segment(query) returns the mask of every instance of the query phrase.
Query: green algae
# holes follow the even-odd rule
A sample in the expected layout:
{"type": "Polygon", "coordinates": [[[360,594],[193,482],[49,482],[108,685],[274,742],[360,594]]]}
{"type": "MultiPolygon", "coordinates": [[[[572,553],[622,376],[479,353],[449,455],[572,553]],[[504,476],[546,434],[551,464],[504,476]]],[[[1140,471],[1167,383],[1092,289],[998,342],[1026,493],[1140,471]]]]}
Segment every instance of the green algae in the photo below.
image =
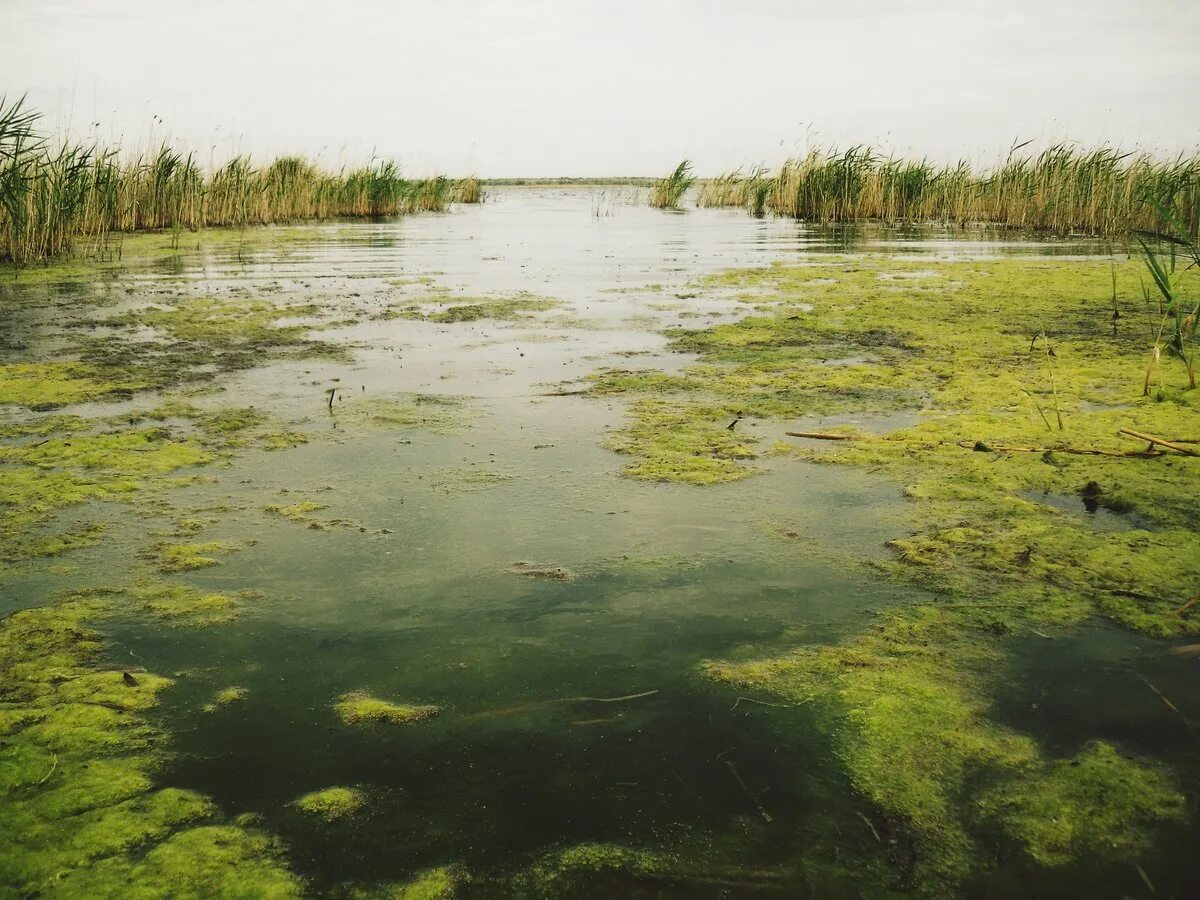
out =
{"type": "Polygon", "coordinates": [[[756,474],[757,469],[742,462],[757,457],[753,445],[758,439],[728,429],[728,423],[739,415],[739,411],[700,403],[670,402],[654,399],[638,401],[632,408],[634,419],[630,425],[613,434],[604,445],[618,453],[635,456],[638,460],[624,469],[624,475],[644,480],[667,481],[696,485],[708,485],[739,480],[756,474]]]}
{"type": "Polygon", "coordinates": [[[269,451],[276,451],[290,449],[308,443],[308,437],[301,433],[293,431],[284,431],[265,434],[259,437],[259,446],[263,449],[269,451]]]}
{"type": "Polygon", "coordinates": [[[1062,865],[1089,856],[1131,860],[1150,847],[1149,826],[1163,820],[1181,820],[1185,816],[1186,802],[1168,775],[1152,764],[1123,756],[1110,743],[1094,742],[1072,758],[1055,761],[1034,777],[988,793],[978,801],[981,814],[997,817],[1007,833],[1024,844],[1031,857],[1044,866],[1062,865]]]}
{"type": "Polygon", "coordinates": [[[374,697],[361,690],[342,695],[334,705],[334,710],[344,723],[350,725],[369,723],[400,724],[413,724],[435,716],[441,711],[439,706],[400,704],[374,697]]]}
{"type": "Polygon", "coordinates": [[[203,297],[190,299],[169,307],[149,307],[128,314],[123,320],[125,324],[151,328],[164,333],[177,341],[200,345],[224,353],[236,353],[251,350],[267,350],[308,346],[303,337],[312,325],[280,324],[288,319],[307,318],[317,315],[322,311],[314,305],[282,306],[263,300],[221,300],[203,297]]]}
{"type": "Polygon", "coordinates": [[[235,552],[241,548],[240,544],[224,541],[210,541],[190,544],[181,544],[159,543],[144,549],[140,555],[151,561],[160,572],[168,574],[183,572],[220,565],[216,556],[235,552]]]}
{"type": "Polygon", "coordinates": [[[483,319],[511,321],[530,318],[530,313],[549,310],[559,305],[558,301],[525,293],[510,296],[494,297],[442,297],[416,298],[387,311],[381,318],[393,319],[397,318],[427,321],[445,324],[477,321],[483,319]]]}
{"type": "Polygon", "coordinates": [[[188,586],[159,581],[142,581],[129,588],[130,598],[158,618],[175,625],[204,626],[224,624],[237,618],[242,603],[257,596],[254,592],[240,592],[235,595],[220,593],[204,593],[188,586]]]}
{"type": "Polygon", "coordinates": [[[0,834],[6,852],[0,856],[0,892],[7,894],[76,897],[210,896],[219,886],[229,896],[298,896],[300,883],[282,866],[277,849],[265,836],[239,827],[206,824],[220,815],[210,800],[194,792],[155,785],[154,774],[161,766],[163,737],[145,717],[171,681],[148,673],[95,669],[102,637],[88,625],[105,614],[109,597],[103,592],[91,592],[48,606],[20,611],[0,620],[0,782],[4,805],[0,834]]]}
{"type": "MultiPolygon", "coordinates": [[[[889,473],[913,502],[910,533],[888,543],[894,557],[875,566],[898,579],[937,591],[944,599],[884,613],[873,627],[839,645],[802,648],[754,663],[708,663],[708,677],[805,706],[826,731],[851,781],[911,846],[911,862],[895,873],[896,882],[924,894],[945,895],[988,863],[979,842],[986,828],[1004,832],[1038,865],[1061,865],[1093,856],[1132,858],[1148,845],[1158,825],[1180,819],[1185,809],[1172,776],[1154,763],[1125,757],[1109,744],[1095,743],[1072,759],[1051,759],[1033,739],[998,722],[989,702],[993,678],[1015,636],[1070,628],[1097,614],[1148,634],[1169,637],[1199,633],[1200,614],[1185,602],[1200,581],[1194,484],[1198,460],[1175,454],[1123,455],[1146,448],[1118,434],[1122,427],[1165,436],[1200,433],[1200,395],[1178,388],[1183,372],[1163,365],[1161,389],[1141,396],[1147,353],[1139,303],[1119,298],[1120,325],[1113,329],[1113,277],[1120,297],[1137,297],[1137,266],[1096,261],[999,260],[919,264],[859,257],[835,263],[728,273],[706,281],[707,285],[751,291],[761,313],[736,323],[672,334],[675,349],[700,355],[680,376],[598,373],[593,392],[631,396],[631,420],[612,445],[652,463],[679,423],[662,412],[701,409],[773,419],[811,419],[841,411],[879,412],[905,405],[927,407],[925,422],[882,435],[796,447],[795,457],[824,464],[852,465],[889,473]],[[1100,504],[1129,524],[1100,530],[1090,517],[1100,504]],[[1077,514],[1037,497],[1078,498],[1077,514]]],[[[687,473],[666,472],[667,479],[704,484],[687,473]]]]}
{"type": "Polygon", "coordinates": [[[799,649],[783,656],[747,663],[707,663],[709,677],[747,689],[760,689],[793,705],[815,703],[852,782],[912,844],[912,869],[897,873],[902,882],[927,894],[944,894],[986,862],[975,836],[982,821],[995,820],[1041,864],[1063,864],[1105,847],[1116,853],[1146,845],[1155,824],[1180,819],[1184,803],[1169,777],[1152,764],[1123,758],[1109,745],[1098,745],[1071,760],[1048,760],[1035,741],[994,721],[987,700],[987,672],[1002,659],[1007,614],[1019,621],[1040,609],[1036,598],[1015,596],[990,603],[911,607],[887,613],[875,627],[845,644],[799,649]],[[979,800],[976,793],[980,782],[996,785],[979,800]],[[1090,837],[1076,833],[1089,820],[1096,824],[1090,837]]]}
{"type": "MultiPolygon", "coordinates": [[[[331,519],[314,516],[313,513],[328,509],[327,505],[312,501],[301,501],[293,504],[269,504],[263,507],[263,511],[270,515],[298,524],[305,525],[308,529],[326,531],[341,527],[356,527],[356,523],[345,519],[331,519]]],[[[360,530],[367,530],[364,526],[359,525],[360,530]]]]}
{"type": "Polygon", "coordinates": [[[365,806],[366,798],[362,791],[354,788],[336,786],[304,794],[293,802],[293,806],[306,815],[328,822],[334,822],[351,816],[365,806]]]}
{"type": "Polygon", "coordinates": [[[136,378],[122,378],[97,367],[77,362],[38,362],[16,363],[0,363],[0,404],[13,404],[42,409],[51,408],[111,397],[115,395],[128,396],[133,390],[146,386],[136,378]]]}
{"type": "Polygon", "coordinates": [[[236,686],[232,686],[220,690],[214,695],[212,701],[202,706],[202,711],[211,713],[230,705],[244,701],[249,694],[248,689],[236,686]]]}
{"type": "Polygon", "coordinates": [[[229,825],[207,825],[175,832],[140,857],[101,859],[87,869],[74,869],[48,892],[46,896],[136,898],[140,900],[169,896],[194,900],[216,896],[250,900],[282,900],[304,896],[301,881],[286,868],[279,843],[263,833],[229,825]]]}
{"type": "Polygon", "coordinates": [[[609,843],[584,843],[549,852],[510,880],[505,893],[516,898],[546,898],[578,896],[585,892],[594,893],[598,884],[611,885],[615,896],[620,896],[621,885],[641,880],[670,882],[677,879],[685,883],[698,872],[674,854],[631,848],[609,843]]]}
{"type": "Polygon", "coordinates": [[[435,433],[446,433],[456,430],[464,424],[463,402],[458,398],[437,395],[415,394],[406,394],[389,397],[369,398],[355,398],[339,404],[333,409],[337,422],[374,429],[418,429],[435,433]]]}
{"type": "Polygon", "coordinates": [[[97,500],[126,500],[156,484],[166,486],[174,472],[212,462],[214,455],[187,442],[175,441],[164,429],[131,429],[120,433],[70,434],[48,438],[33,444],[0,444],[0,556],[7,560],[59,553],[95,543],[98,526],[85,526],[55,537],[33,533],[34,529],[67,508],[97,500]]]}
{"type": "Polygon", "coordinates": [[[498,487],[516,480],[517,476],[509,472],[475,467],[442,470],[430,476],[430,483],[437,490],[443,493],[478,493],[498,487]]]}

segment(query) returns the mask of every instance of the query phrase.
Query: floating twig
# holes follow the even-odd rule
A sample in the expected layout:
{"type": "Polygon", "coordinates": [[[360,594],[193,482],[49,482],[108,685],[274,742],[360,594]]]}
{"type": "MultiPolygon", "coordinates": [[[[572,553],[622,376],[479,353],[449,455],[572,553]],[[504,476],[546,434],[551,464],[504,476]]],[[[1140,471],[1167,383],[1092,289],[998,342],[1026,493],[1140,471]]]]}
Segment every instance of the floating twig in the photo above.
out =
{"type": "Polygon", "coordinates": [[[1161,699],[1167,707],[1178,715],[1189,732],[1195,741],[1200,745],[1200,737],[1187,717],[1181,710],[1141,673],[1138,673],[1138,677],[1161,699]]]}
{"type": "Polygon", "coordinates": [[[882,843],[883,842],[881,837],[871,820],[866,815],[861,812],[856,812],[856,814],[867,826],[878,843],[882,843]]]}
{"type": "Polygon", "coordinates": [[[1200,456],[1200,453],[1188,447],[1183,446],[1179,443],[1161,438],[1145,433],[1136,431],[1132,429],[1122,427],[1118,433],[1146,441],[1150,444],[1164,447],[1188,456],[1200,456]]]}
{"type": "Polygon", "coordinates": [[[745,783],[738,772],[736,767],[733,762],[729,760],[723,761],[746,795],[755,806],[765,821],[771,823],[773,820],[769,813],[745,783]]]}
{"type": "Polygon", "coordinates": [[[840,441],[857,440],[858,436],[849,434],[818,432],[798,432],[788,431],[784,433],[787,436],[818,440],[840,441]]]}
{"type": "Polygon", "coordinates": [[[58,757],[56,753],[53,753],[53,759],[51,768],[37,783],[39,786],[45,783],[49,779],[56,769],[58,764],[58,757]]]}
{"type": "Polygon", "coordinates": [[[810,701],[806,700],[796,704],[788,704],[772,703],[749,697],[739,696],[736,700],[734,705],[731,707],[731,711],[736,710],[739,704],[744,701],[774,708],[797,708],[810,701]]]}
{"type": "Polygon", "coordinates": [[[1185,612],[1197,605],[1200,601],[1200,593],[1187,601],[1170,614],[1175,617],[1179,617],[1185,612]]]}

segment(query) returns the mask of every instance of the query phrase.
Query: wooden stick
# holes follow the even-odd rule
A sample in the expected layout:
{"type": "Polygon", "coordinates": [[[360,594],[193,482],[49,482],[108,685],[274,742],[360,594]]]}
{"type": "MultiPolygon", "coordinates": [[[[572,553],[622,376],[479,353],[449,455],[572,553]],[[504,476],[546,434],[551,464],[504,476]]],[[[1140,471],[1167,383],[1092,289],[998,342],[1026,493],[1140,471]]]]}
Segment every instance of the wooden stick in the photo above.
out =
{"type": "Polygon", "coordinates": [[[1015,452],[1044,453],[1048,452],[1078,455],[1089,455],[1126,458],[1131,457],[1150,457],[1161,455],[1144,451],[1110,451],[1088,448],[1060,447],[1025,447],[1006,445],[988,444],[982,441],[970,442],[958,442],[958,446],[981,452],[1015,452]]]}
{"type": "Polygon", "coordinates": [[[1121,428],[1119,433],[1124,434],[1142,440],[1146,441],[1151,444],[1165,447],[1187,456],[1200,456],[1200,453],[1188,447],[1185,447],[1177,443],[1160,438],[1128,428],[1121,428]]]}
{"type": "Polygon", "coordinates": [[[755,806],[766,823],[770,823],[774,820],[758,799],[750,790],[739,774],[736,767],[732,761],[724,760],[725,764],[743,791],[755,806]]]}
{"type": "Polygon", "coordinates": [[[1200,603],[1200,594],[1188,600],[1172,613],[1170,615],[1177,617],[1181,616],[1185,612],[1200,603]]]}
{"type": "Polygon", "coordinates": [[[843,441],[858,439],[856,435],[851,435],[834,433],[814,432],[797,432],[787,431],[784,435],[795,437],[818,440],[843,441]]]}

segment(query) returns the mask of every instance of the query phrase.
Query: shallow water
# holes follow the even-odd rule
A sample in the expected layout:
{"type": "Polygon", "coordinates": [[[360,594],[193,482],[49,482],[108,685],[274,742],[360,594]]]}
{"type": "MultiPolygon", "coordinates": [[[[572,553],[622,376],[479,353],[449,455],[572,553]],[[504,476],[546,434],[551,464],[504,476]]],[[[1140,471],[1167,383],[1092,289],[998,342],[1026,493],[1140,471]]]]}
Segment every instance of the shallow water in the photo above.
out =
{"type": "MultiPolygon", "coordinates": [[[[1085,253],[1097,248],[931,232],[895,233],[813,229],[723,210],[670,214],[624,203],[598,207],[590,190],[499,189],[483,206],[390,222],[330,225],[279,245],[230,237],[210,248],[128,267],[98,286],[8,288],[58,304],[27,303],[4,328],[4,341],[50,347],[98,295],[109,313],[162,296],[256,296],[313,300],[345,323],[318,336],[353,347],[353,362],[277,362],[222,378],[219,402],[259,406],[309,432],[309,444],[276,454],[245,450],[210,483],[171,492],[174,510],[227,505],[201,539],[255,542],[182,580],[205,589],[264,591],[233,624],[209,629],[170,628],[133,616],[108,626],[114,656],[178,678],[159,708],[178,754],[162,781],[211,794],[229,815],[252,811],[287,842],[292,865],[321,891],[341,882],[397,879],[431,866],[462,862],[475,871],[516,868],[555,846],[600,840],[636,847],[703,845],[726,872],[772,871],[765,881],[639,886],[647,896],[806,895],[796,863],[836,830],[845,853],[884,854],[863,819],[875,813],[850,787],[821,732],[799,711],[787,719],[701,676],[703,660],[754,657],[804,642],[833,641],[862,629],[876,610],[921,598],[867,566],[908,524],[900,486],[878,474],[779,460],[764,477],[707,489],[620,479],[621,458],[601,447],[606,432],[622,422],[621,401],[547,394],[605,366],[679,369],[690,358],[664,351],[663,329],[739,318],[749,308],[731,299],[697,299],[687,284],[704,273],[792,260],[828,250],[947,255],[1085,253]],[[398,297],[421,295],[417,279],[468,297],[526,290],[564,304],[525,320],[436,323],[370,317],[398,297]],[[358,429],[339,415],[343,403],[399,391],[464,397],[466,427],[446,432],[358,429]],[[415,727],[346,728],[330,705],[352,690],[443,708],[442,714],[415,727]],[[366,814],[337,826],[306,820],[287,804],[304,792],[342,784],[363,786],[370,798],[366,814]],[[321,531],[266,515],[262,506],[304,500],[328,505],[316,515],[355,523],[321,531]],[[570,571],[570,580],[535,578],[507,571],[520,560],[570,571]],[[249,689],[246,700],[208,713],[200,707],[229,684],[249,689]],[[331,385],[342,397],[325,409],[331,385]]],[[[1152,657],[1155,684],[1178,700],[1195,665],[1098,626],[1050,659],[1035,645],[1018,658],[1002,706],[1008,721],[1069,748],[1083,738],[1112,735],[1156,753],[1190,739],[1136,680],[1133,661],[1152,657]],[[1122,714],[1099,714],[1115,695],[1122,714]]],[[[111,538],[68,558],[75,567],[28,566],[3,586],[0,612],[38,603],[50,592],[119,578],[132,564],[127,549],[171,520],[147,521],[134,509],[108,503],[82,516],[110,521],[111,538]]],[[[848,420],[754,424],[763,438],[848,420]]],[[[1136,872],[1094,885],[1097,896],[1141,890],[1136,872]]],[[[1043,876],[1047,896],[1067,891],[1076,874],[1043,876]]],[[[1021,882],[998,882],[987,893],[1024,897],[1021,882]]],[[[1193,863],[1175,869],[1181,886],[1194,876],[1193,863]]],[[[121,404],[93,404],[81,411],[116,412],[121,404]]],[[[916,413],[879,423],[896,428],[916,413]]]]}

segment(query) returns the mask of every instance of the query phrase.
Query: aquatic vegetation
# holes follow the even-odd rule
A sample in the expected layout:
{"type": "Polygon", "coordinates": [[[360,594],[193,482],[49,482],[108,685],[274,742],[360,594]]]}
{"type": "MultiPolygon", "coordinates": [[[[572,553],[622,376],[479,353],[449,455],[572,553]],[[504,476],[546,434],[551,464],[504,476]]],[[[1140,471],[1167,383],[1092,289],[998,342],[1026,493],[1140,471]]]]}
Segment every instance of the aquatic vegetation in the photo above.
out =
{"type": "Polygon", "coordinates": [[[354,523],[341,519],[326,519],[314,516],[311,514],[326,509],[327,505],[311,501],[303,501],[293,504],[270,504],[262,508],[267,513],[297,524],[302,524],[313,530],[329,530],[338,526],[349,527],[354,523]]]}
{"type": "MultiPolygon", "coordinates": [[[[984,673],[1001,658],[1004,637],[1013,630],[1043,624],[1045,597],[1016,593],[946,605],[915,606],[883,615],[877,625],[846,644],[800,649],[779,657],[748,663],[708,663],[708,676],[747,689],[758,689],[795,705],[818,704],[836,749],[856,787],[885,813],[889,822],[911,843],[912,868],[897,875],[925,893],[942,894],[985,863],[973,834],[993,817],[1042,864],[1063,864],[1101,847],[1109,856],[1143,846],[1155,824],[1180,818],[1184,804],[1171,780],[1151,764],[1123,758],[1107,745],[1098,745],[1069,760],[1047,760],[1034,740],[991,721],[984,673]],[[981,800],[973,799],[972,786],[982,779],[997,786],[981,800]],[[1091,836],[1078,833],[1082,821],[1096,824],[1091,836]]],[[[1067,622],[1081,613],[1058,601],[1067,622]]]]}
{"type": "Polygon", "coordinates": [[[186,300],[169,307],[147,307],[127,314],[106,324],[121,324],[135,328],[151,328],[171,339],[171,343],[159,348],[96,346],[84,351],[85,357],[101,362],[108,368],[127,366],[163,386],[200,375],[215,366],[228,370],[251,368],[273,358],[342,358],[345,349],[307,337],[309,332],[321,326],[320,322],[294,323],[295,319],[313,319],[321,310],[311,305],[279,305],[263,300],[221,300],[201,297],[186,300]]]}
{"type": "Polygon", "coordinates": [[[437,715],[441,711],[439,707],[430,705],[399,704],[374,697],[361,690],[342,695],[334,705],[334,709],[343,722],[350,725],[366,723],[407,724],[419,722],[437,715]]]}
{"type": "Polygon", "coordinates": [[[1062,865],[1086,854],[1132,859],[1151,844],[1149,826],[1158,821],[1183,819],[1187,804],[1168,776],[1151,765],[1128,758],[1110,744],[1096,741],[1071,759],[1054,761],[1041,773],[1028,780],[993,791],[978,801],[982,814],[998,816],[1006,831],[1025,844],[1030,855],[1044,866],[1062,865]]]}
{"type": "Polygon", "coordinates": [[[214,696],[212,701],[203,705],[202,710],[206,712],[215,712],[221,708],[244,700],[250,692],[244,687],[232,686],[219,690],[214,696]]]}
{"type": "Polygon", "coordinates": [[[28,559],[55,557],[77,549],[93,546],[102,540],[107,529],[103,523],[88,523],[69,530],[55,533],[6,536],[6,540],[0,544],[0,561],[14,561],[28,559]]]}
{"type": "Polygon", "coordinates": [[[570,581],[576,577],[574,573],[562,567],[541,566],[525,561],[517,561],[508,566],[505,571],[515,574],[533,578],[563,581],[570,581]]]}
{"type": "Polygon", "coordinates": [[[162,760],[162,736],[145,716],[172,682],[152,674],[95,668],[102,638],[89,624],[105,614],[108,598],[100,591],[12,614],[0,622],[0,784],[5,799],[0,834],[6,852],[0,856],[0,892],[23,896],[34,892],[78,897],[127,895],[132,882],[143,896],[202,896],[235,890],[246,896],[299,896],[301,884],[282,864],[277,846],[265,834],[221,823],[212,801],[192,791],[156,786],[153,776],[162,760]]]}
{"type": "MultiPolygon", "coordinates": [[[[55,539],[47,535],[29,537],[31,530],[64,509],[93,500],[127,500],[150,485],[163,482],[174,472],[213,461],[210,453],[188,443],[173,440],[164,429],[131,429],[115,433],[85,434],[68,433],[32,443],[0,444],[0,545],[3,556],[10,559],[33,555],[45,555],[53,549],[55,539]]],[[[58,553],[70,549],[69,545],[85,546],[99,533],[87,525],[59,537],[58,553]]]]}
{"type": "Polygon", "coordinates": [[[223,624],[237,618],[240,603],[258,596],[251,592],[239,592],[234,595],[219,593],[205,593],[185,585],[161,581],[143,580],[129,588],[130,597],[154,615],[172,624],[194,626],[203,626],[223,624]]]}
{"type": "Polygon", "coordinates": [[[606,439],[605,445],[616,452],[637,456],[638,461],[624,468],[624,474],[637,479],[704,485],[740,480],[756,473],[755,469],[740,462],[757,456],[751,446],[758,439],[729,429],[728,422],[740,413],[725,406],[682,401],[674,402],[654,399],[638,401],[632,408],[634,422],[606,439]]]}
{"type": "Polygon", "coordinates": [[[509,296],[489,297],[440,296],[408,300],[382,314],[382,318],[391,319],[400,318],[435,322],[445,324],[476,321],[484,319],[512,321],[529,318],[530,313],[548,310],[560,305],[558,301],[523,292],[509,296]]]}
{"type": "Polygon", "coordinates": [[[964,161],[940,166],[925,160],[904,160],[861,146],[843,152],[814,150],[805,157],[787,161],[772,180],[766,207],[777,214],[814,221],[831,222],[871,219],[887,222],[945,222],[960,225],[991,223],[1015,227],[1045,229],[1061,233],[1120,234],[1157,229],[1159,222],[1145,198],[1180,196],[1190,190],[1200,169],[1200,161],[1194,157],[1163,161],[1145,153],[1124,153],[1108,147],[1090,151],[1059,143],[1030,158],[1015,148],[1000,166],[981,170],[964,161]]]}
{"type": "Polygon", "coordinates": [[[1194,343],[1200,312],[1200,296],[1189,298],[1183,292],[1183,272],[1179,268],[1179,254],[1190,257],[1190,267],[1200,265],[1200,177],[1198,175],[1184,204],[1176,204],[1174,196],[1156,198],[1154,205],[1162,221],[1159,232],[1153,236],[1167,245],[1167,250],[1160,251],[1139,237],[1146,265],[1158,294],[1158,311],[1161,319],[1155,332],[1155,340],[1150,363],[1147,368],[1143,393],[1149,394],[1154,371],[1164,351],[1177,356],[1186,366],[1190,388],[1196,389],[1195,347],[1194,343]]]}
{"type": "Polygon", "coordinates": [[[680,200],[694,182],[690,160],[684,160],[676,167],[674,171],[664,178],[655,182],[650,191],[649,202],[652,207],[670,209],[677,208],[680,200]]]}
{"type": "Polygon", "coordinates": [[[273,451],[290,449],[308,443],[308,437],[302,433],[291,431],[275,432],[262,435],[259,439],[259,444],[264,450],[273,451]]]}
{"type": "MultiPolygon", "coordinates": [[[[1197,398],[1183,386],[1157,402],[1140,398],[1141,328],[1112,329],[1113,283],[1121,318],[1138,319],[1134,265],[1016,261],[911,264],[859,256],[844,263],[715,275],[708,286],[753,290],[765,314],[673,337],[674,347],[700,354],[700,363],[646,388],[659,396],[631,404],[632,421],[621,434],[642,435],[638,453],[671,439],[672,421],[657,429],[644,404],[690,409],[707,397],[735,396],[747,414],[798,420],[841,410],[886,410],[902,404],[905,393],[930,409],[923,423],[877,436],[851,432],[852,440],[816,441],[792,451],[803,459],[890,472],[914,502],[912,533],[889,542],[895,558],[877,567],[903,580],[935,589],[945,600],[886,612],[873,627],[839,645],[806,647],[756,662],[709,663],[708,676],[805,706],[820,720],[855,787],[878,807],[911,848],[912,860],[896,877],[926,893],[944,893],[987,864],[978,844],[980,829],[998,826],[1042,865],[1060,865],[1096,853],[1130,857],[1150,840],[1156,825],[1178,819],[1184,808],[1172,778],[1152,763],[1125,758],[1108,744],[1094,744],[1072,759],[1050,759],[1034,740],[997,722],[991,712],[989,675],[1004,658],[1010,636],[1070,627],[1097,613],[1153,635],[1197,634],[1200,622],[1187,601],[1200,577],[1194,548],[1196,459],[1175,452],[1146,456],[1119,433],[1122,427],[1167,435],[1200,432],[1197,398]],[[847,351],[858,359],[828,369],[829,390],[821,397],[791,375],[847,351]],[[1102,501],[1106,508],[1141,517],[1123,530],[1098,531],[1086,518],[1102,501]],[[1031,340],[1052,334],[1057,384],[1052,385],[1031,340]],[[1078,515],[1033,500],[1038,496],[1078,497],[1078,515]],[[854,396],[846,375],[872,387],[875,394],[854,396]],[[1065,422],[1062,430],[1052,427],[1055,401],[1065,422]],[[996,785],[982,800],[975,790],[980,781],[996,785]],[[1079,833],[1079,822],[1096,823],[1092,837],[1079,833]]],[[[621,376],[620,391],[638,397],[639,380],[621,376]]]]}
{"type": "Polygon", "coordinates": [[[464,423],[463,402],[458,398],[438,395],[411,394],[388,397],[368,398],[355,397],[338,404],[333,409],[338,421],[371,428],[414,428],[437,433],[446,433],[459,427],[464,423]]]}
{"type": "Polygon", "coordinates": [[[37,409],[47,409],[119,395],[127,396],[145,384],[135,378],[123,377],[96,367],[75,362],[0,363],[0,404],[17,404],[37,409]]]}
{"type": "Polygon", "coordinates": [[[449,900],[456,896],[458,879],[452,867],[440,867],[425,871],[405,883],[388,885],[378,890],[366,891],[354,894],[355,897],[378,897],[382,900],[449,900]]]}
{"type": "Polygon", "coordinates": [[[453,202],[479,202],[482,198],[477,178],[455,183],[443,177],[416,180],[404,178],[394,162],[384,161],[350,171],[329,173],[298,157],[280,157],[265,167],[255,167],[247,157],[236,157],[211,173],[204,173],[194,154],[174,150],[164,145],[146,155],[130,158],[113,148],[66,143],[55,148],[37,129],[39,114],[27,108],[22,98],[11,102],[0,96],[0,258],[23,264],[69,253],[78,243],[111,253],[106,243],[115,233],[169,229],[176,247],[183,232],[211,226],[238,226],[351,216],[379,216],[444,210],[453,202]]]}
{"type": "Polygon", "coordinates": [[[238,551],[241,547],[236,543],[220,541],[209,541],[192,544],[177,544],[161,543],[150,546],[140,553],[143,557],[152,561],[161,573],[176,573],[219,565],[219,561],[213,557],[238,551]]]}
{"type": "Polygon", "coordinates": [[[480,179],[473,175],[458,182],[454,191],[454,202],[468,204],[477,204],[484,201],[485,196],[480,179]]]}
{"type": "Polygon", "coordinates": [[[740,169],[724,173],[715,178],[701,180],[696,202],[698,207],[744,207],[750,214],[760,217],[765,214],[767,201],[775,189],[774,181],[763,167],[754,167],[747,175],[743,175],[740,169]]]}
{"type": "Polygon", "coordinates": [[[615,886],[634,880],[659,878],[668,882],[673,874],[685,876],[680,880],[686,881],[688,873],[680,859],[672,854],[627,848],[615,844],[587,843],[568,847],[545,854],[542,858],[512,879],[507,887],[513,896],[521,898],[546,898],[578,896],[585,889],[594,890],[597,883],[610,883],[615,886]]]}
{"type": "Polygon", "coordinates": [[[450,469],[440,471],[430,478],[430,482],[434,488],[444,493],[476,493],[495,488],[515,480],[517,476],[508,472],[475,467],[450,469]]]}
{"type": "Polygon", "coordinates": [[[365,795],[359,789],[339,786],[311,792],[296,799],[293,804],[300,812],[327,822],[334,822],[350,816],[362,808],[366,801],[365,795]]]}

